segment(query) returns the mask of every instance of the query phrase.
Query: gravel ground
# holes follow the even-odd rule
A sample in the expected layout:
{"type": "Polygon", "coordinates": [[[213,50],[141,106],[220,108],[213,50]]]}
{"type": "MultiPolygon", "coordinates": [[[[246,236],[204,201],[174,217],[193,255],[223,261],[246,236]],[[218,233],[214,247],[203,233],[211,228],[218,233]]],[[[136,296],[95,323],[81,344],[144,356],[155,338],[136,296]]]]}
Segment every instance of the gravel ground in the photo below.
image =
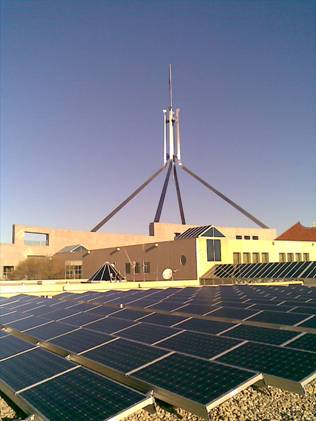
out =
{"type": "MultiPolygon", "coordinates": [[[[284,391],[274,387],[258,388],[251,387],[232,398],[210,412],[210,417],[212,421],[316,421],[316,380],[308,386],[306,396],[302,396],[284,391]]],[[[145,411],[141,411],[125,419],[125,421],[159,421],[163,420],[170,421],[203,421],[202,419],[183,410],[168,408],[162,403],[157,405],[157,414],[151,415],[145,411]]],[[[0,421],[11,421],[17,419],[23,419],[23,413],[13,406],[12,402],[8,401],[4,396],[0,394],[0,421]]]]}

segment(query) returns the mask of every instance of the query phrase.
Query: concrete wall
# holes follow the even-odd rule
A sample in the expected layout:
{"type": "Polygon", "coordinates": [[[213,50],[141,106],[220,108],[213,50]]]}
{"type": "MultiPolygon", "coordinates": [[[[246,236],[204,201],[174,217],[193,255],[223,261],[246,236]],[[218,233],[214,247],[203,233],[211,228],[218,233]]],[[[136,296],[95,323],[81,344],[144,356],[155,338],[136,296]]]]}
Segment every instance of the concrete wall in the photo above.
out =
{"type": "Polygon", "coordinates": [[[76,231],[43,227],[23,225],[17,224],[13,226],[13,244],[0,244],[0,278],[2,278],[3,266],[13,266],[15,267],[29,256],[51,256],[66,246],[78,244],[81,244],[88,249],[111,247],[122,245],[135,244],[142,244],[157,241],[168,240],[170,236],[163,236],[155,237],[147,235],[125,234],[121,234],[98,232],[76,231]],[[24,238],[25,232],[34,233],[41,233],[49,235],[49,245],[28,245],[24,244],[24,238]]]}
{"type": "Polygon", "coordinates": [[[89,278],[100,266],[106,262],[115,263],[116,267],[122,275],[127,277],[128,280],[142,281],[151,280],[162,280],[162,273],[164,269],[168,267],[173,270],[173,279],[178,280],[190,280],[197,279],[195,245],[195,239],[190,239],[186,240],[144,244],[131,246],[121,246],[119,251],[115,248],[91,250],[89,254],[83,257],[83,278],[89,278]],[[150,273],[135,273],[132,268],[131,274],[126,274],[125,269],[125,264],[129,263],[133,264],[133,262],[139,262],[142,268],[144,262],[150,262],[150,273]],[[186,256],[186,263],[183,265],[180,260],[181,256],[186,256]]]}
{"type": "Polygon", "coordinates": [[[225,238],[221,239],[221,252],[222,262],[207,262],[207,253],[206,238],[200,238],[196,240],[197,254],[198,258],[197,263],[198,269],[197,267],[198,278],[205,274],[210,268],[216,264],[223,263],[233,263],[233,253],[237,252],[241,253],[241,259],[243,253],[246,252],[251,253],[251,260],[253,252],[260,252],[260,260],[261,262],[262,253],[269,253],[269,262],[279,262],[279,253],[294,253],[294,259],[295,257],[295,253],[309,253],[309,260],[316,261],[316,243],[303,241],[292,241],[248,240],[232,240],[225,238]]]}

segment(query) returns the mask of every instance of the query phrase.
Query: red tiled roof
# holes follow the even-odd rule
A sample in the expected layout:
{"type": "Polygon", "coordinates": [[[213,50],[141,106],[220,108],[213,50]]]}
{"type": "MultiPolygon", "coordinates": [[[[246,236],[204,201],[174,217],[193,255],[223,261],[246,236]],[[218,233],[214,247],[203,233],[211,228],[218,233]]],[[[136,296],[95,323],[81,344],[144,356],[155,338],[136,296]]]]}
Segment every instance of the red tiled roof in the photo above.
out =
{"type": "Polygon", "coordinates": [[[280,235],[275,239],[277,240],[302,241],[316,241],[316,227],[307,227],[303,226],[300,222],[298,222],[280,235]]]}

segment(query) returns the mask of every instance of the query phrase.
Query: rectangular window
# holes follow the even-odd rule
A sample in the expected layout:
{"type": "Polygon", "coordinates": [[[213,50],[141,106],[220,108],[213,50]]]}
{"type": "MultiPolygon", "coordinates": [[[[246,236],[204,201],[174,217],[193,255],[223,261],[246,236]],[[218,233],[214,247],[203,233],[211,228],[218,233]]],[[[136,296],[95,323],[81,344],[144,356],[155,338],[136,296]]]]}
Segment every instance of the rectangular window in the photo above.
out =
{"type": "Polygon", "coordinates": [[[251,239],[255,240],[259,240],[259,237],[256,235],[255,235],[251,237],[253,238],[251,239]]]}
{"type": "Polygon", "coordinates": [[[303,260],[305,261],[309,261],[310,260],[309,255],[309,253],[303,253],[303,260]]]}
{"type": "Polygon", "coordinates": [[[241,262],[241,253],[237,252],[234,252],[233,255],[233,264],[240,264],[241,262]]]}
{"type": "Polygon", "coordinates": [[[242,239],[242,235],[236,235],[236,239],[242,239]]]}
{"type": "Polygon", "coordinates": [[[251,263],[251,257],[249,252],[244,252],[243,255],[243,263],[251,263]]]}
{"type": "Polygon", "coordinates": [[[244,238],[246,240],[250,240],[250,236],[249,235],[245,235],[244,238]]]}
{"type": "Polygon", "coordinates": [[[260,254],[258,252],[254,252],[253,251],[252,256],[253,263],[259,263],[260,261],[260,254]]]}
{"type": "Polygon", "coordinates": [[[302,260],[302,254],[300,253],[295,253],[295,259],[297,262],[301,262],[302,260]]]}
{"type": "Polygon", "coordinates": [[[221,241],[217,239],[209,239],[211,240],[206,240],[207,244],[207,261],[211,262],[216,261],[221,261],[221,241]]]}
{"type": "Polygon", "coordinates": [[[269,261],[269,253],[267,252],[263,252],[261,255],[262,259],[262,263],[268,263],[269,261]]]}
{"type": "Polygon", "coordinates": [[[65,275],[66,279],[81,279],[82,271],[82,266],[80,265],[66,265],[65,270],[65,275]]]}
{"type": "Polygon", "coordinates": [[[12,272],[14,271],[14,266],[4,266],[3,269],[3,279],[8,279],[8,275],[12,272]]]}
{"type": "Polygon", "coordinates": [[[125,263],[125,272],[126,274],[130,274],[131,272],[131,263],[125,263]]]}
{"type": "Polygon", "coordinates": [[[136,262],[135,265],[135,273],[141,273],[141,264],[138,262],[136,262]]]}
{"type": "Polygon", "coordinates": [[[284,253],[279,253],[279,262],[283,262],[282,263],[286,262],[286,254],[284,253]]]}
{"type": "Polygon", "coordinates": [[[289,262],[293,262],[294,260],[294,254],[292,253],[287,253],[287,261],[289,262]]]}
{"type": "Polygon", "coordinates": [[[150,274],[150,262],[144,262],[143,267],[143,272],[148,274],[149,272],[150,274]]]}
{"type": "Polygon", "coordinates": [[[41,233],[28,232],[24,232],[24,243],[25,245],[34,246],[48,246],[49,244],[49,234],[41,233]]]}

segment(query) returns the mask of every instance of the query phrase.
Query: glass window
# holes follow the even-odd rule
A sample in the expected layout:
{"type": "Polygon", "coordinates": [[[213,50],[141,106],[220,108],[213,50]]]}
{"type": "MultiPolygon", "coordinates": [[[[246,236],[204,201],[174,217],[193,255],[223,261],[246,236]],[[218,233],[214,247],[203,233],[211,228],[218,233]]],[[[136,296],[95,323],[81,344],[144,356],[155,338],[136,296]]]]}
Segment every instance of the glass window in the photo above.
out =
{"type": "Polygon", "coordinates": [[[246,240],[250,240],[250,236],[249,235],[245,235],[244,238],[246,240]]]}
{"type": "Polygon", "coordinates": [[[207,261],[221,261],[221,241],[216,239],[217,240],[209,239],[211,240],[206,240],[207,244],[207,261]]]}
{"type": "Polygon", "coordinates": [[[34,246],[48,246],[49,244],[49,234],[42,233],[28,232],[24,232],[24,243],[25,245],[34,246]]]}
{"type": "Polygon", "coordinates": [[[251,257],[249,252],[244,252],[243,255],[243,263],[251,263],[251,257]]]}
{"type": "Polygon", "coordinates": [[[252,237],[253,240],[257,240],[260,238],[256,235],[255,235],[253,236],[252,237]]]}
{"type": "Polygon", "coordinates": [[[141,264],[138,262],[136,262],[135,265],[135,273],[141,273],[141,264]]]}
{"type": "Polygon", "coordinates": [[[260,261],[260,254],[258,252],[254,252],[253,251],[252,256],[253,263],[259,263],[260,261]]]}
{"type": "Polygon", "coordinates": [[[242,239],[242,235],[236,235],[236,239],[242,239]]]}
{"type": "Polygon", "coordinates": [[[185,266],[184,265],[186,264],[187,260],[186,256],[185,255],[181,255],[180,260],[181,265],[185,266]]]}
{"type": "Polygon", "coordinates": [[[65,275],[66,279],[81,279],[82,271],[82,266],[80,265],[66,265],[65,268],[65,275]]]}
{"type": "Polygon", "coordinates": [[[268,263],[269,261],[269,254],[268,252],[264,252],[261,254],[262,258],[262,263],[268,263]]]}
{"type": "Polygon", "coordinates": [[[209,229],[200,236],[202,237],[224,237],[224,235],[218,230],[214,227],[212,227],[209,229]]]}
{"type": "Polygon", "coordinates": [[[3,278],[6,279],[7,279],[9,274],[14,271],[14,266],[4,266],[3,269],[3,278]]]}
{"type": "Polygon", "coordinates": [[[131,272],[131,263],[125,263],[125,272],[126,274],[130,274],[131,272]]]}
{"type": "Polygon", "coordinates": [[[309,261],[310,260],[309,255],[309,253],[303,253],[303,260],[305,261],[309,261]]]}
{"type": "Polygon", "coordinates": [[[295,253],[295,260],[298,262],[302,261],[302,254],[300,253],[295,253]]]}
{"type": "Polygon", "coordinates": [[[284,253],[279,253],[279,262],[283,262],[282,263],[286,262],[286,254],[284,253]]]}
{"type": "Polygon", "coordinates": [[[144,262],[143,269],[145,274],[146,272],[147,274],[150,273],[150,262],[144,262]]]}
{"type": "Polygon", "coordinates": [[[294,254],[292,253],[287,253],[287,261],[289,262],[293,262],[294,260],[294,254]]]}
{"type": "Polygon", "coordinates": [[[241,262],[241,253],[237,252],[234,252],[233,255],[233,264],[240,264],[241,262]]]}

